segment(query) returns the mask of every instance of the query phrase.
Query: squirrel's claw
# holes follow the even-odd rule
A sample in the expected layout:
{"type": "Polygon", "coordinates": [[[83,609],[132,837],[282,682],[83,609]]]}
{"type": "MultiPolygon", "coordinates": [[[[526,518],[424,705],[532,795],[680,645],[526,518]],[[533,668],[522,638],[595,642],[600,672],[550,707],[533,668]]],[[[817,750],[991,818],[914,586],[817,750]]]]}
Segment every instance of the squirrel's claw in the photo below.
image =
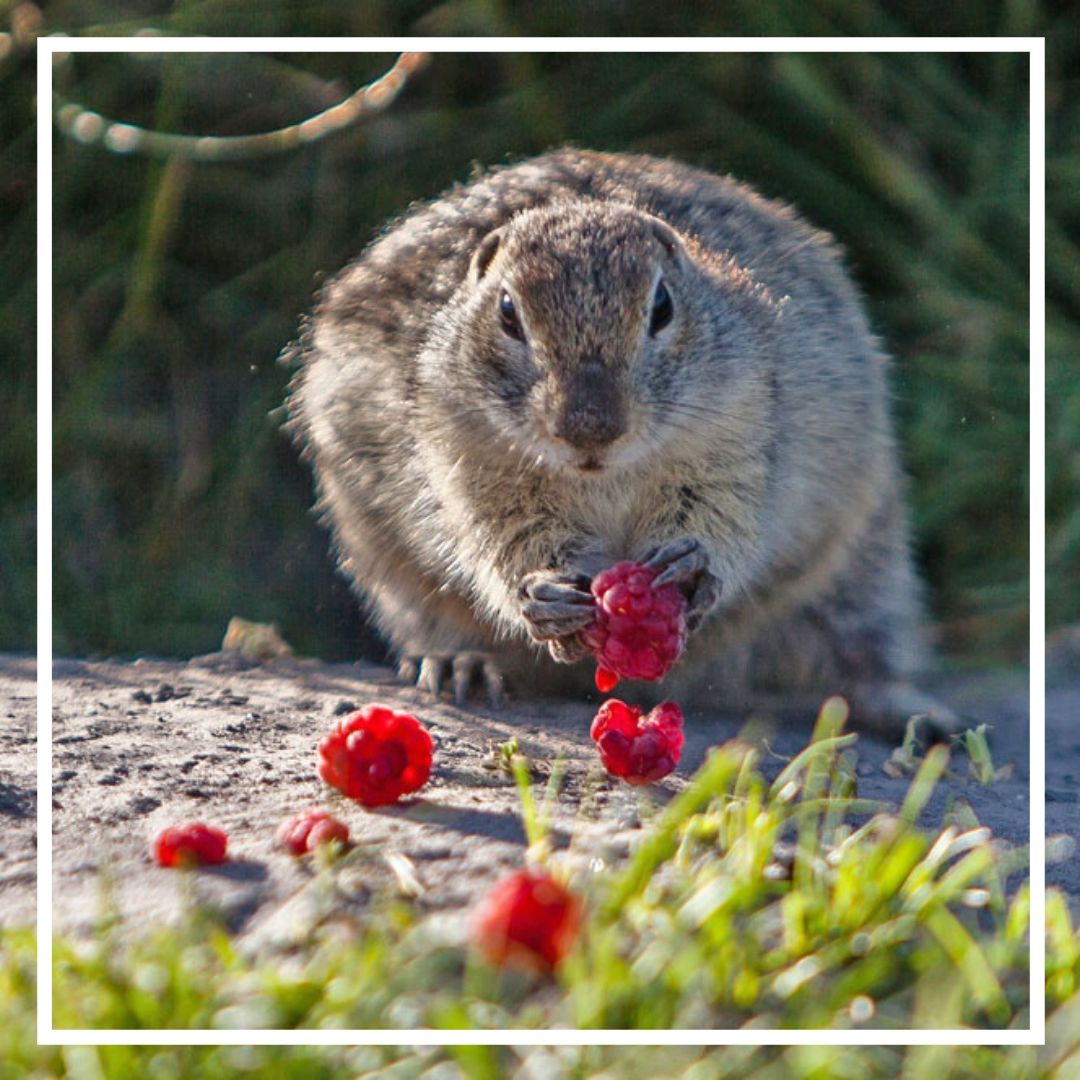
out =
{"type": "Polygon", "coordinates": [[[653,581],[654,587],[670,583],[678,585],[688,597],[687,622],[689,629],[694,630],[716,606],[720,598],[722,587],[720,580],[711,571],[708,553],[700,540],[691,536],[684,536],[653,547],[646,555],[643,565],[661,571],[653,581]]]}
{"type": "Polygon", "coordinates": [[[703,545],[697,538],[686,536],[656,546],[647,553],[643,565],[651,569],[657,569],[661,571],[653,581],[654,587],[669,583],[680,585],[692,584],[698,576],[708,568],[709,560],[703,545]]]}
{"type": "Polygon", "coordinates": [[[504,682],[499,666],[490,654],[482,652],[460,652],[452,658],[452,687],[455,704],[460,707],[467,702],[470,689],[478,678],[481,683],[491,708],[500,708],[505,700],[504,682]]]}
{"type": "Polygon", "coordinates": [[[575,663],[589,655],[589,651],[576,633],[575,635],[547,641],[547,646],[549,653],[556,662],[567,664],[575,663]]]}
{"type": "Polygon", "coordinates": [[[493,657],[485,652],[463,650],[453,654],[407,652],[399,659],[398,676],[404,683],[411,684],[435,698],[439,698],[450,674],[450,687],[455,705],[461,707],[467,704],[470,692],[476,682],[480,681],[491,708],[499,708],[505,701],[505,691],[502,673],[493,657]]]}

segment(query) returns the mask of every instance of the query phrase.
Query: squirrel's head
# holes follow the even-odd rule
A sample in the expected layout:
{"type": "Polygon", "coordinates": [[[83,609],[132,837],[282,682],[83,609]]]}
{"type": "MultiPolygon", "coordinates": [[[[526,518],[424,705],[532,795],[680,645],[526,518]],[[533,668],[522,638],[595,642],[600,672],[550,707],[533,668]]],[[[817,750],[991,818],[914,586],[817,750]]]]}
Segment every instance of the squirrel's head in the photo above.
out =
{"type": "MultiPolygon", "coordinates": [[[[714,316],[704,309],[703,278],[684,240],[660,218],[626,205],[577,199],[526,210],[481,239],[471,259],[467,281],[459,294],[457,355],[467,346],[470,379],[477,379],[485,394],[481,413],[531,461],[541,467],[598,472],[636,462],[695,423],[692,378],[685,372],[687,357],[701,355],[714,316]]],[[[461,374],[449,380],[458,386],[461,374]]]]}

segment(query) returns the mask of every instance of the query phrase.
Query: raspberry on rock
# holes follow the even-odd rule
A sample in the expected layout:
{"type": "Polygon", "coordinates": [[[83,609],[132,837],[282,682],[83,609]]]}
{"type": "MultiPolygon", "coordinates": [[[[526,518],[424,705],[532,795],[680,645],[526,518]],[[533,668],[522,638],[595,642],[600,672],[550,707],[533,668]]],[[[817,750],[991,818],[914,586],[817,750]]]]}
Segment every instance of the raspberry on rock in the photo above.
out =
{"type": "Polygon", "coordinates": [[[591,590],[596,602],[595,621],[580,632],[581,641],[597,658],[596,686],[603,693],[611,692],[620,677],[656,681],[666,675],[681,653],[687,638],[686,600],[677,585],[669,583],[656,588],[652,583],[661,570],[625,560],[605,569],[593,579],[591,590]]]}
{"type": "Polygon", "coordinates": [[[319,810],[310,810],[282,822],[277,831],[276,837],[279,844],[296,857],[315,850],[319,845],[333,841],[337,841],[343,846],[349,842],[349,830],[345,824],[325,811],[319,810]]]}
{"type": "Polygon", "coordinates": [[[165,867],[221,864],[226,859],[227,835],[221,830],[200,822],[190,822],[168,827],[159,834],[154,843],[153,852],[158,863],[165,867]]]}
{"type": "Polygon", "coordinates": [[[321,741],[318,748],[318,772],[321,778],[347,796],[369,807],[387,805],[423,786],[429,776],[432,762],[433,746],[431,737],[413,715],[395,712],[387,706],[373,704],[343,718],[321,741]]]}
{"type": "Polygon", "coordinates": [[[659,704],[643,719],[641,709],[616,699],[610,699],[602,704],[592,724],[590,734],[598,746],[603,763],[609,772],[637,786],[660,779],[673,771],[678,764],[684,742],[682,712],[677,704],[669,701],[659,704]]]}
{"type": "Polygon", "coordinates": [[[550,970],[560,962],[576,939],[581,923],[581,904],[577,897],[547,873],[521,869],[496,884],[474,911],[470,926],[472,942],[491,963],[535,970],[550,970]]]}

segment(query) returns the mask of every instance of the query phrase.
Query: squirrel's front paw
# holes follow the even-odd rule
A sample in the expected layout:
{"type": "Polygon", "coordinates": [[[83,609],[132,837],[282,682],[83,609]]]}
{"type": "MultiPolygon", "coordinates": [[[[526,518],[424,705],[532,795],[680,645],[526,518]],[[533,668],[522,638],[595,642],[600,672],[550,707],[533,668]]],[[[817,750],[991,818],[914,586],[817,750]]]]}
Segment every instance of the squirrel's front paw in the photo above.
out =
{"type": "Polygon", "coordinates": [[[521,611],[529,635],[534,641],[547,645],[553,657],[560,662],[571,662],[585,655],[585,651],[576,640],[577,633],[593,621],[595,614],[595,602],[590,590],[590,582],[587,577],[562,574],[552,571],[537,571],[526,576],[520,589],[521,611]]]}
{"type": "Polygon", "coordinates": [[[714,610],[720,598],[722,587],[721,581],[712,571],[708,554],[702,542],[695,537],[685,536],[657,545],[648,551],[642,563],[647,567],[661,570],[653,582],[654,587],[668,583],[677,584],[688,598],[687,627],[693,631],[714,610]]]}

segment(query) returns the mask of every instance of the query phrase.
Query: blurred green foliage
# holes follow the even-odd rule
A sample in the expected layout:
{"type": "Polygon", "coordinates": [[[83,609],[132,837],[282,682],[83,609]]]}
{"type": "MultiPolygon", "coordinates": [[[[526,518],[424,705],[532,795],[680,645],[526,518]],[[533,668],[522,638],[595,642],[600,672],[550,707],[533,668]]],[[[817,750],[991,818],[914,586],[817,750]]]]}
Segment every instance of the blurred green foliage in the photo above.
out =
{"type": "MultiPolygon", "coordinates": [[[[1022,657],[1028,636],[1028,85],[1026,56],[1006,54],[439,53],[390,109],[329,140],[269,159],[221,164],[149,162],[56,136],[54,180],[54,648],[66,654],[189,654],[215,648],[230,614],[277,622],[299,651],[336,659],[374,650],[310,512],[311,479],[275,426],[288,372],[273,359],[294,334],[319,280],[354,256],[392,215],[466,177],[472,164],[509,161],[561,143],[669,155],[747,180],[767,195],[787,200],[843,242],[877,328],[895,358],[895,394],[911,485],[919,552],[945,651],[978,660],[1022,657]]],[[[1067,6],[1021,2],[943,5],[784,0],[665,11],[635,0],[615,4],[395,3],[374,0],[347,5],[56,1],[48,7],[43,31],[127,35],[145,27],[177,34],[607,33],[760,34],[1050,34],[1048,67],[1048,594],[1051,625],[1080,619],[1079,382],[1080,256],[1074,242],[1080,160],[1077,144],[1077,15],[1067,6]]],[[[391,56],[362,54],[77,55],[56,73],[66,97],[108,117],[160,130],[208,134],[254,133],[304,119],[386,69],[391,56]]],[[[0,338],[8,355],[32,356],[30,253],[33,234],[31,52],[16,50],[0,63],[5,169],[0,194],[16,225],[3,242],[0,338]]],[[[15,379],[16,422],[0,432],[0,468],[14,478],[0,536],[0,581],[13,602],[0,605],[0,647],[30,647],[33,621],[31,378],[25,369],[15,379]]]]}

